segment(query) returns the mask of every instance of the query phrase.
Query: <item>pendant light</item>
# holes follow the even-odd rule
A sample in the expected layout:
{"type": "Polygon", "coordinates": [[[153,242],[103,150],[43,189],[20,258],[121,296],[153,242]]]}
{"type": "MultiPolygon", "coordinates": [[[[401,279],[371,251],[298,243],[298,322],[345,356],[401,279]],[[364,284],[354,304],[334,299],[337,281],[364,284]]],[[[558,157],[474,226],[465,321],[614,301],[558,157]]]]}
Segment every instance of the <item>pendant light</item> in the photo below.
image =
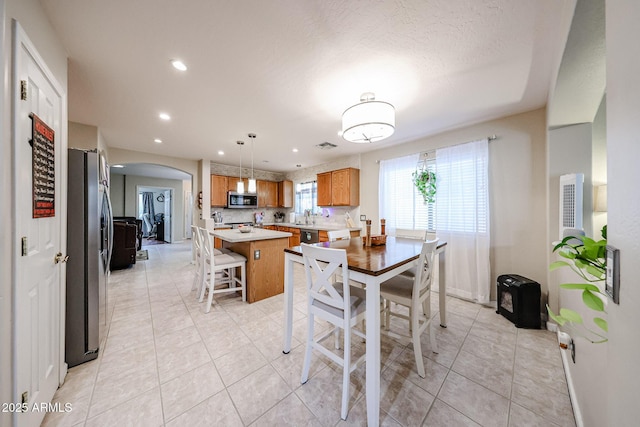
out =
{"type": "Polygon", "coordinates": [[[244,143],[243,141],[237,141],[237,143],[240,147],[240,178],[238,182],[237,183],[237,187],[236,192],[240,194],[244,194],[244,183],[242,180],[242,152],[241,150],[244,143]]]}
{"type": "Polygon", "coordinates": [[[345,110],[342,117],[342,135],[345,140],[356,143],[369,143],[379,141],[391,136],[395,130],[395,110],[392,104],[385,102],[375,100],[375,94],[368,92],[362,94],[360,98],[361,102],[345,110]]]}
{"type": "Polygon", "coordinates": [[[249,133],[248,136],[251,140],[251,177],[248,181],[248,192],[251,193],[255,193],[257,192],[257,188],[256,181],[254,178],[254,163],[253,161],[254,141],[257,135],[253,133],[249,133]]]}

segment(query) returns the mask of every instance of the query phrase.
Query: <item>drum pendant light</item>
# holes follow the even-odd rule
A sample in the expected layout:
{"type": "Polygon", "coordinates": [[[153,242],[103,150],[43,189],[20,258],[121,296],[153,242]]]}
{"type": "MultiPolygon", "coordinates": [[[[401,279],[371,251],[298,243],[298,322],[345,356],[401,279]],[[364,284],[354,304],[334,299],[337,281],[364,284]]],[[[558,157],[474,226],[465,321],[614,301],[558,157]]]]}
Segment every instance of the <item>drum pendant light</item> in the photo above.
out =
{"type": "Polygon", "coordinates": [[[361,103],[355,105],[345,110],[342,116],[342,135],[345,140],[356,143],[369,143],[379,141],[391,136],[395,130],[395,110],[393,105],[389,103],[380,101],[375,101],[375,94],[368,92],[362,94],[360,99],[361,103]]]}

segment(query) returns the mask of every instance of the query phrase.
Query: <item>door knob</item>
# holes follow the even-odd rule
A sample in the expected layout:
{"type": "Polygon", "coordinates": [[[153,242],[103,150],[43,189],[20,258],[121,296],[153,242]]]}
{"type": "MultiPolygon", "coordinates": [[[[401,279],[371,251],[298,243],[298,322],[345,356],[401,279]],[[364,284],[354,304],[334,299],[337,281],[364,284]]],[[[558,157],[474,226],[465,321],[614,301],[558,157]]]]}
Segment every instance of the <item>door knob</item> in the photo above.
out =
{"type": "Polygon", "coordinates": [[[54,258],[54,262],[57,264],[61,262],[65,263],[66,262],[68,261],[69,257],[68,255],[64,256],[63,256],[61,252],[58,252],[54,258]]]}

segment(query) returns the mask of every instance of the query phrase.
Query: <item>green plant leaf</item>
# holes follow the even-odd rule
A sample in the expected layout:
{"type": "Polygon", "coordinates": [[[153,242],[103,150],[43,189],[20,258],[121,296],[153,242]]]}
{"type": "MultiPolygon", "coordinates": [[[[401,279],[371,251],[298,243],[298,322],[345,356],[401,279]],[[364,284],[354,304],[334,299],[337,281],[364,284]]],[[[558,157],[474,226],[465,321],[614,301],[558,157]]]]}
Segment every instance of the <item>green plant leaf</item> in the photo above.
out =
{"type": "Polygon", "coordinates": [[[604,312],[604,303],[599,297],[588,290],[585,289],[582,295],[583,301],[586,306],[596,311],[604,312]]]}
{"type": "Polygon", "coordinates": [[[577,312],[573,310],[565,308],[561,308],[559,313],[561,317],[565,318],[568,321],[573,323],[582,324],[583,320],[580,314],[577,312]]]}
{"type": "Polygon", "coordinates": [[[593,320],[596,325],[606,332],[608,332],[608,322],[601,318],[597,317],[593,319],[593,320]]]}
{"type": "Polygon", "coordinates": [[[557,261],[550,264],[549,269],[551,271],[553,271],[561,267],[565,267],[570,266],[570,264],[564,261],[557,261]]]}
{"type": "Polygon", "coordinates": [[[601,290],[596,286],[591,284],[585,283],[575,283],[573,284],[564,284],[560,285],[561,288],[565,289],[569,289],[588,290],[594,292],[598,292],[601,290]]]}
{"type": "Polygon", "coordinates": [[[586,269],[587,272],[593,276],[599,279],[604,279],[605,274],[604,270],[599,268],[592,265],[588,265],[586,269]]]}
{"type": "Polygon", "coordinates": [[[569,250],[563,250],[557,253],[564,258],[571,259],[575,259],[577,255],[576,253],[569,250]]]}
{"type": "Polygon", "coordinates": [[[558,325],[562,326],[565,324],[567,320],[561,316],[557,315],[550,309],[548,305],[547,306],[547,311],[549,315],[558,325]]]}

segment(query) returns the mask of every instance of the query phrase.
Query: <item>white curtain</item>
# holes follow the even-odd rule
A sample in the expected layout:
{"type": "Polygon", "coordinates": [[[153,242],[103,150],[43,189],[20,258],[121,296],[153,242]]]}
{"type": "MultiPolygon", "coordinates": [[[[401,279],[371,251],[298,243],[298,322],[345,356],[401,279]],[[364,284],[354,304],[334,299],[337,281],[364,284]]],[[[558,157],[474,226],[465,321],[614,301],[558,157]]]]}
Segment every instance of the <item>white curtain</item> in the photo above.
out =
{"type": "MultiPolygon", "coordinates": [[[[419,158],[419,153],[408,156],[380,161],[379,184],[379,210],[380,218],[386,220],[386,234],[395,235],[398,228],[405,229],[413,229],[413,225],[416,219],[415,210],[416,206],[415,187],[411,179],[411,173],[415,171],[417,162],[419,158]]],[[[418,199],[422,204],[422,200],[418,198],[418,199]]]]}
{"type": "Polygon", "coordinates": [[[490,294],[490,256],[488,153],[488,139],[438,149],[436,153],[437,186],[436,203],[437,238],[447,241],[446,254],[446,270],[447,290],[449,294],[481,303],[488,303],[490,294]]]}

